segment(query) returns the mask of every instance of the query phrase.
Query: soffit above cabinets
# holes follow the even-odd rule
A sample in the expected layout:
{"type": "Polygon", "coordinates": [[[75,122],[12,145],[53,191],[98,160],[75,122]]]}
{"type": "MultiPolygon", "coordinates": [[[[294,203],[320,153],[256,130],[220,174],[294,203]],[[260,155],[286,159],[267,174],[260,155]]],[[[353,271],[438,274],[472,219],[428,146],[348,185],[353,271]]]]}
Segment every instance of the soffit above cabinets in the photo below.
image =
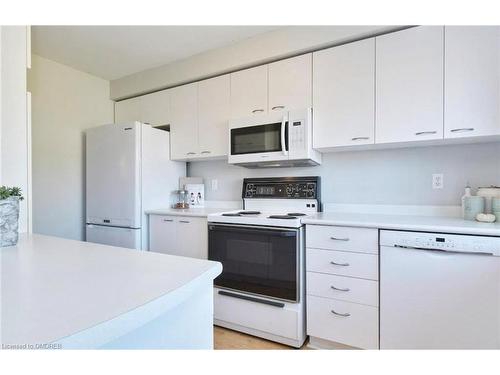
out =
{"type": "Polygon", "coordinates": [[[33,26],[33,52],[41,56],[108,80],[113,80],[198,54],[210,50],[224,47],[254,36],[260,34],[275,30],[279,26],[33,26]]]}

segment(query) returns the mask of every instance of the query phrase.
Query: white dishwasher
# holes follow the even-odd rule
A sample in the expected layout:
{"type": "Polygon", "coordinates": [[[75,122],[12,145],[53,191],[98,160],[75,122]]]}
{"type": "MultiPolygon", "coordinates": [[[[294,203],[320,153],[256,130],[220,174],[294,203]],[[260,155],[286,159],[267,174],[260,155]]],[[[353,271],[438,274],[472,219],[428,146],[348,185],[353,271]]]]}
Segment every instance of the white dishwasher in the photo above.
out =
{"type": "Polygon", "coordinates": [[[500,237],[478,236],[449,234],[382,230],[380,234],[380,349],[500,349],[500,237]]]}

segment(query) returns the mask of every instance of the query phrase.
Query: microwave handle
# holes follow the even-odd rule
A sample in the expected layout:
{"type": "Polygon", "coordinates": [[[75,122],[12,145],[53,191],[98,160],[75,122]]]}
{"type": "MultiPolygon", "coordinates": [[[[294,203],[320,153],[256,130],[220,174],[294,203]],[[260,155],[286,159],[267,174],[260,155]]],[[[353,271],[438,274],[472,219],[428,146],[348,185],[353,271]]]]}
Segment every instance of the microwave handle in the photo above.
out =
{"type": "Polygon", "coordinates": [[[282,120],[281,127],[281,142],[283,155],[288,155],[288,151],[286,148],[286,138],[285,140],[286,126],[287,117],[288,116],[284,115],[282,120]]]}

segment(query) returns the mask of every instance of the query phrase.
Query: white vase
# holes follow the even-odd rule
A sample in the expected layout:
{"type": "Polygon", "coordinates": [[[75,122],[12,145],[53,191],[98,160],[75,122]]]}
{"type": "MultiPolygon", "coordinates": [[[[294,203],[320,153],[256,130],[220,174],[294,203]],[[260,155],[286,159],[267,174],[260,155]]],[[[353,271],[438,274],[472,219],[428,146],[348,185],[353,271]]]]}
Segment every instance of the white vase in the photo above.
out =
{"type": "Polygon", "coordinates": [[[6,199],[0,200],[0,247],[12,246],[17,244],[18,240],[18,232],[19,210],[19,197],[10,197],[6,199]]]}

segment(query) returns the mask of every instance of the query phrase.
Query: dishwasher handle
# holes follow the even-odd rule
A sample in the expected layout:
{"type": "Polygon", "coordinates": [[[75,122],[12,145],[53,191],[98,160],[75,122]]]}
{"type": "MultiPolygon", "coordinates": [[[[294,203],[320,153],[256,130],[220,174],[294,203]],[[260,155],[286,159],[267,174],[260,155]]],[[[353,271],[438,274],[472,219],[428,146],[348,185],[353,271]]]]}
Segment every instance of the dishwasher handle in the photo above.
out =
{"type": "Polygon", "coordinates": [[[454,254],[476,255],[489,256],[494,256],[495,254],[491,251],[470,251],[454,250],[444,249],[432,248],[414,247],[410,246],[394,245],[394,247],[399,248],[426,251],[440,253],[447,254],[445,253],[454,254]]]}

